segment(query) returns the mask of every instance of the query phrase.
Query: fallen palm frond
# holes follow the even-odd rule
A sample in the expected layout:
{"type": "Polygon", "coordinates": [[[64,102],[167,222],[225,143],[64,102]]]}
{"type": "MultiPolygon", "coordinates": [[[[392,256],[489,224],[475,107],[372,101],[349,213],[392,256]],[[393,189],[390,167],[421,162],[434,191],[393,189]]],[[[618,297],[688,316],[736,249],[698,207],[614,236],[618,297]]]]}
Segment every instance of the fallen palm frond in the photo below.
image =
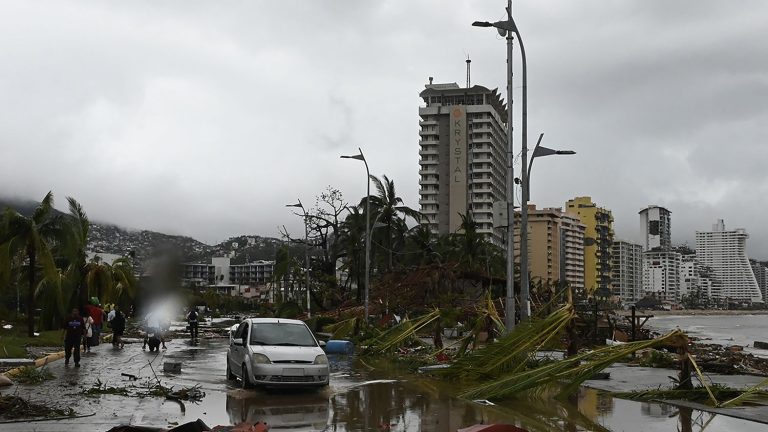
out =
{"type": "Polygon", "coordinates": [[[538,320],[530,320],[517,326],[514,331],[500,338],[496,342],[462,357],[452,366],[444,370],[443,374],[453,377],[473,381],[492,379],[510,372],[517,372],[525,368],[529,359],[535,356],[536,352],[558,337],[567,324],[573,319],[574,311],[572,305],[567,304],[545,318],[538,320]]]}
{"type": "Polygon", "coordinates": [[[440,310],[436,309],[431,312],[415,320],[404,319],[401,323],[384,332],[380,335],[366,343],[367,347],[363,354],[367,354],[383,353],[401,346],[407,341],[412,340],[417,333],[431,323],[440,317],[440,310]]]}
{"type": "Polygon", "coordinates": [[[574,391],[585,381],[598,372],[639,350],[661,345],[677,345],[687,343],[687,339],[681,331],[677,330],[656,339],[604,347],[593,351],[570,357],[529,370],[517,370],[496,379],[491,383],[478,386],[466,391],[460,396],[471,399],[481,397],[487,399],[497,399],[519,395],[528,390],[554,383],[565,383],[560,392],[560,396],[568,395],[574,391]]]}
{"type": "Polygon", "coordinates": [[[743,404],[755,404],[759,401],[765,403],[768,398],[768,391],[760,390],[763,387],[768,386],[768,377],[766,379],[742,392],[741,394],[731,399],[727,400],[719,405],[721,407],[737,406],[743,404]]]}
{"type": "Polygon", "coordinates": [[[692,389],[683,390],[679,389],[651,389],[639,391],[612,393],[615,397],[637,401],[649,402],[654,401],[682,400],[706,404],[711,406],[722,407],[745,405],[765,405],[768,401],[768,391],[758,390],[759,385],[745,391],[716,384],[709,387],[702,386],[698,386],[692,389]],[[726,399],[730,397],[730,401],[720,404],[712,404],[712,398],[726,399]]]}
{"type": "Polygon", "coordinates": [[[341,321],[337,323],[326,325],[324,330],[333,334],[330,339],[349,339],[354,336],[354,332],[360,318],[354,317],[349,319],[341,321]]]}
{"type": "Polygon", "coordinates": [[[93,385],[93,386],[81,392],[87,396],[97,396],[107,394],[127,396],[130,395],[128,388],[124,387],[116,387],[108,386],[107,383],[102,383],[99,378],[93,385]]]}
{"type": "Polygon", "coordinates": [[[478,341],[480,333],[484,331],[491,331],[502,335],[505,331],[505,326],[503,321],[499,315],[492,297],[490,293],[487,293],[484,306],[477,309],[477,316],[468,334],[460,340],[460,345],[455,355],[457,359],[464,356],[471,345],[475,346],[478,341]]]}
{"type": "Polygon", "coordinates": [[[690,354],[686,352],[686,358],[693,366],[698,376],[701,386],[705,388],[711,401],[713,405],[717,406],[719,404],[718,400],[712,392],[694,358],[690,354]]]}
{"type": "Polygon", "coordinates": [[[203,399],[205,393],[201,390],[201,386],[199,384],[191,387],[185,387],[178,390],[173,390],[173,387],[166,387],[159,384],[155,384],[150,387],[147,394],[153,396],[157,396],[180,400],[197,402],[203,399]]]}

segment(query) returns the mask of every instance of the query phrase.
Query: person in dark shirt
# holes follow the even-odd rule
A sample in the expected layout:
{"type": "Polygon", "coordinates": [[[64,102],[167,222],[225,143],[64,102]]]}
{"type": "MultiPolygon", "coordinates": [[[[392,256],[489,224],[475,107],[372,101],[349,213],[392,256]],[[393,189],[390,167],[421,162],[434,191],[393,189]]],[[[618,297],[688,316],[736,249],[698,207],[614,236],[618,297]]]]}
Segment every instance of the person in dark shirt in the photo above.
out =
{"type": "Polygon", "coordinates": [[[78,308],[74,308],[71,314],[64,322],[62,327],[64,330],[65,366],[68,366],[70,358],[74,351],[74,359],[75,367],[80,367],[80,354],[79,345],[84,334],[85,324],[83,318],[80,316],[78,308]]]}
{"type": "Polygon", "coordinates": [[[191,335],[191,339],[193,343],[198,340],[198,328],[199,315],[196,307],[191,307],[187,316],[188,325],[191,335]]]}
{"type": "Polygon", "coordinates": [[[126,321],[122,311],[121,312],[115,304],[114,310],[115,312],[114,318],[110,321],[112,327],[113,333],[113,338],[112,342],[114,347],[122,349],[124,346],[122,339],[125,329],[125,325],[126,321]]]}

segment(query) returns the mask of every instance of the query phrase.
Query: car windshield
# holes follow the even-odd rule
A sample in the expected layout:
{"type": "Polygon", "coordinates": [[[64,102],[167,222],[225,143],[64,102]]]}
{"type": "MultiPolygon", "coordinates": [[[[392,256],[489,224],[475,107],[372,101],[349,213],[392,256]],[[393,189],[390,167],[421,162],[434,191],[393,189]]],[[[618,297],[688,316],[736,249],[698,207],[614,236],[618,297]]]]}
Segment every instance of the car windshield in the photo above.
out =
{"type": "Polygon", "coordinates": [[[308,328],[303,324],[279,323],[254,323],[252,328],[250,342],[251,345],[291,346],[317,346],[314,338],[308,328]]]}

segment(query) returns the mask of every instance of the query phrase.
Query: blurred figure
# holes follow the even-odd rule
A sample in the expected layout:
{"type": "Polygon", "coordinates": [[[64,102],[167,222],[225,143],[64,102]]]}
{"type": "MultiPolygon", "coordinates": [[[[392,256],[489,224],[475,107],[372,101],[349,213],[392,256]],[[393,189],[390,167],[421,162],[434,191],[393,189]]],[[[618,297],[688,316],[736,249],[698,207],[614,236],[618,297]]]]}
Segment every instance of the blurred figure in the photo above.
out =
{"type": "Polygon", "coordinates": [[[167,349],[163,335],[161,329],[161,318],[158,313],[154,312],[149,312],[145,318],[145,332],[144,341],[142,349],[146,349],[149,339],[149,334],[152,333],[158,335],[162,344],[162,349],[167,349]]]}
{"type": "Polygon", "coordinates": [[[70,358],[74,353],[74,359],[75,367],[80,367],[80,353],[79,348],[80,342],[84,334],[85,324],[84,319],[80,316],[78,308],[74,308],[69,316],[64,322],[62,326],[64,333],[65,362],[65,366],[69,365],[70,358]]]}

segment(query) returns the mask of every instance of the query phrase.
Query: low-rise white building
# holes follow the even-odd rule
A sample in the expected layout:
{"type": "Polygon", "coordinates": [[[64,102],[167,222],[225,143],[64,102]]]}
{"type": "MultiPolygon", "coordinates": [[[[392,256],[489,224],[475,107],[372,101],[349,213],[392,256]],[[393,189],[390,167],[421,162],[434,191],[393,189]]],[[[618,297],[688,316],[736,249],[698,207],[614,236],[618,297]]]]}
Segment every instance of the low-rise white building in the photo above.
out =
{"type": "Polygon", "coordinates": [[[247,298],[257,298],[266,300],[271,298],[270,292],[272,284],[275,262],[262,260],[244,264],[231,264],[231,257],[213,257],[210,264],[204,263],[184,263],[182,271],[182,285],[191,286],[203,290],[211,289],[223,295],[239,296],[247,298]]]}

